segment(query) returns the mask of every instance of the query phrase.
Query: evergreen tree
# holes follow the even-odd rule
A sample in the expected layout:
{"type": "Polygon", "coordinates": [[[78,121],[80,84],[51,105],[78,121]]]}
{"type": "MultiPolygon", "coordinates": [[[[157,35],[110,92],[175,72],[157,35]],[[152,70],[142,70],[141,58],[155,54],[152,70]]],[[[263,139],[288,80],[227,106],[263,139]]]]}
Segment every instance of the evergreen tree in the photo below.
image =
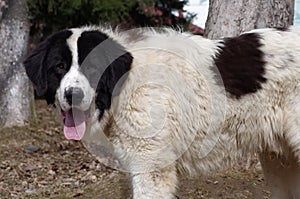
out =
{"type": "Polygon", "coordinates": [[[50,33],[61,29],[91,24],[104,24],[108,23],[112,25],[123,24],[127,25],[129,28],[143,26],[175,26],[179,25],[184,28],[187,27],[193,17],[190,13],[187,18],[181,17],[177,17],[171,12],[178,10],[183,11],[183,7],[187,2],[187,0],[121,0],[50,0],[46,1],[42,0],[29,0],[28,5],[33,25],[31,31],[32,35],[38,35],[38,38],[47,36],[50,33]]]}
{"type": "Polygon", "coordinates": [[[128,14],[136,4],[136,0],[72,0],[50,0],[46,1],[42,0],[28,0],[29,10],[32,17],[32,22],[35,24],[44,24],[49,29],[46,29],[47,34],[61,29],[84,25],[93,24],[98,24],[106,22],[114,23],[123,20],[128,17],[128,14]]]}
{"type": "Polygon", "coordinates": [[[189,24],[190,24],[195,15],[191,13],[185,13],[188,14],[184,17],[182,16],[180,17],[174,16],[173,11],[180,13],[186,12],[183,9],[184,5],[189,1],[185,0],[146,0],[142,2],[144,3],[140,3],[136,9],[140,12],[133,11],[130,15],[134,21],[133,24],[140,26],[180,26],[184,29],[187,29],[189,24]]]}

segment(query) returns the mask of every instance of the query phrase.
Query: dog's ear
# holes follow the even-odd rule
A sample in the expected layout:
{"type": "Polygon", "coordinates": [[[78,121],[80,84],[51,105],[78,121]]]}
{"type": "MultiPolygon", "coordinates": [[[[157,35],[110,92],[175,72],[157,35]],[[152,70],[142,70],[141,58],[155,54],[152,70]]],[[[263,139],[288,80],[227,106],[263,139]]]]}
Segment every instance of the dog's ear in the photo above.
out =
{"type": "Polygon", "coordinates": [[[111,104],[111,100],[112,96],[118,95],[120,91],[120,88],[124,82],[127,76],[127,72],[130,70],[133,59],[132,55],[120,44],[99,31],[88,31],[83,33],[78,40],[79,58],[79,64],[81,65],[81,69],[82,73],[86,76],[89,81],[91,86],[95,89],[97,94],[96,99],[96,103],[97,107],[100,111],[100,119],[104,111],[104,110],[109,108],[111,104]]]}
{"type": "Polygon", "coordinates": [[[106,69],[101,77],[101,78],[97,86],[96,92],[97,92],[96,104],[98,109],[100,109],[100,113],[99,118],[101,118],[104,112],[104,110],[109,108],[111,104],[112,97],[115,96],[119,95],[121,87],[127,78],[129,70],[131,69],[131,66],[133,59],[132,55],[128,52],[125,53],[112,62],[106,69]]]}
{"type": "Polygon", "coordinates": [[[46,57],[48,52],[48,48],[49,44],[48,40],[45,40],[36,47],[32,52],[30,56],[26,58],[26,60],[22,63],[24,64],[27,75],[34,85],[38,96],[43,96],[46,92],[48,87],[47,82],[47,73],[46,75],[47,69],[45,63],[46,57]]]}
{"type": "Polygon", "coordinates": [[[107,69],[107,74],[106,74],[108,78],[106,84],[109,93],[115,96],[119,95],[121,86],[122,86],[128,75],[129,70],[130,70],[133,59],[132,55],[128,52],[126,52],[126,53],[115,60],[107,69]]]}

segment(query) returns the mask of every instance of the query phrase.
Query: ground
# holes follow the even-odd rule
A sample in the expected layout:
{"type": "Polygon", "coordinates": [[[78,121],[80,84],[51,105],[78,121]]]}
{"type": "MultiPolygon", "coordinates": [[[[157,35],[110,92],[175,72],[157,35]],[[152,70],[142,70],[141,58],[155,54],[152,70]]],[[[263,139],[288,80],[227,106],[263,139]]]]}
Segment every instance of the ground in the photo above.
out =
{"type": "MultiPolygon", "coordinates": [[[[8,128],[0,130],[1,137],[0,142],[0,199],[13,198],[25,198],[38,199],[45,198],[62,199],[73,198],[92,199],[97,198],[106,199],[123,199],[130,198],[130,187],[127,179],[127,175],[106,167],[89,154],[80,142],[74,141],[68,141],[64,139],[61,124],[58,117],[53,109],[46,106],[43,101],[36,101],[36,105],[37,117],[35,121],[30,121],[27,126],[23,127],[8,128]]],[[[179,190],[177,195],[181,199],[242,199],[246,198],[250,199],[269,198],[270,194],[265,185],[262,173],[259,169],[252,168],[246,170],[241,167],[234,167],[194,179],[181,176],[179,190]]]]}

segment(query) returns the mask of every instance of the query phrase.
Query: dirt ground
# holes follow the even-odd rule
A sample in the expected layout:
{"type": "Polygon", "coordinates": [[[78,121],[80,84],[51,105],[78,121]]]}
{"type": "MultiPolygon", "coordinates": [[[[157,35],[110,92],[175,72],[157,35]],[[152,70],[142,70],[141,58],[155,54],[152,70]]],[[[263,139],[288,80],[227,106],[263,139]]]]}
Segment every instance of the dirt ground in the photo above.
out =
{"type": "MultiPolygon", "coordinates": [[[[73,198],[86,199],[90,198],[109,199],[123,199],[130,198],[130,187],[125,173],[121,173],[106,167],[89,154],[80,142],[74,141],[68,141],[64,139],[61,125],[57,116],[55,116],[55,111],[47,107],[45,103],[41,101],[37,101],[36,105],[37,113],[37,117],[36,121],[28,122],[28,125],[24,127],[9,128],[0,130],[1,137],[0,142],[0,199],[17,198],[27,198],[34,199],[49,198],[62,199],[73,198]]],[[[209,199],[266,199],[270,197],[270,193],[266,187],[264,181],[261,171],[257,169],[247,170],[235,167],[224,171],[210,174],[206,176],[201,176],[197,179],[193,179],[185,177],[180,178],[180,185],[177,196],[181,199],[198,199],[202,198],[209,199]]]]}

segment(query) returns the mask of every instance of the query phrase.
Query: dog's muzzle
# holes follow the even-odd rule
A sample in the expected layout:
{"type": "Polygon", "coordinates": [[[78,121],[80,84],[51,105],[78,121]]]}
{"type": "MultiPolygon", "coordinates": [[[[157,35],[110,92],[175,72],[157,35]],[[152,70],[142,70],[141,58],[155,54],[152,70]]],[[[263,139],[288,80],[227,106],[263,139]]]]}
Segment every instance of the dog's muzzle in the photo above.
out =
{"type": "Polygon", "coordinates": [[[80,105],[84,97],[84,94],[81,88],[75,87],[71,87],[69,88],[65,91],[65,95],[64,93],[67,103],[71,106],[76,106],[80,105]]]}
{"type": "Polygon", "coordinates": [[[64,98],[65,96],[66,101],[70,107],[70,109],[63,110],[62,108],[61,113],[64,125],[64,134],[67,139],[76,140],[81,140],[83,137],[86,130],[86,123],[87,121],[90,117],[90,109],[86,110],[81,110],[80,106],[82,105],[84,97],[84,93],[82,89],[77,87],[71,87],[67,89],[66,89],[64,93],[64,98]]]}

